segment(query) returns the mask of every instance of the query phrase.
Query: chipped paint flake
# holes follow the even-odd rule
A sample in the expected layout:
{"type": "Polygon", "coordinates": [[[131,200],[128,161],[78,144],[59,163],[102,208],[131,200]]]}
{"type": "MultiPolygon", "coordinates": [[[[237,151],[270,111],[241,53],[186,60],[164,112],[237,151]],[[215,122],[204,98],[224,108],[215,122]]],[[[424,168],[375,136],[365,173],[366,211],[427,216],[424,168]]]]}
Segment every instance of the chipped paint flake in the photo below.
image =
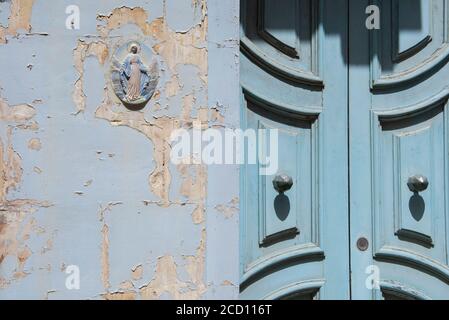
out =
{"type": "Polygon", "coordinates": [[[110,275],[109,264],[109,227],[105,224],[104,224],[101,232],[102,234],[101,256],[101,264],[102,268],[101,273],[101,278],[105,289],[109,289],[110,287],[109,277],[110,275]]]}
{"type": "Polygon", "coordinates": [[[9,106],[4,99],[0,98],[0,120],[3,121],[10,122],[23,123],[30,120],[36,115],[36,111],[31,105],[27,104],[22,104],[13,106],[9,106]]]}
{"type": "Polygon", "coordinates": [[[8,19],[8,26],[0,26],[0,44],[7,44],[7,36],[16,36],[21,29],[27,32],[31,32],[32,28],[30,24],[33,4],[34,4],[35,0],[12,0],[10,8],[10,15],[8,19]]]}
{"type": "Polygon", "coordinates": [[[182,164],[177,167],[181,175],[182,181],[180,193],[189,199],[188,203],[192,203],[198,205],[195,209],[192,214],[192,219],[195,224],[202,224],[205,220],[205,201],[207,185],[207,167],[203,165],[186,165],[182,164]],[[190,172],[193,170],[193,173],[190,172]]]}
{"type": "Polygon", "coordinates": [[[205,292],[207,288],[204,282],[205,252],[206,233],[205,229],[203,229],[199,247],[195,256],[190,256],[184,257],[186,264],[186,270],[190,277],[188,282],[181,281],[178,276],[178,267],[173,256],[164,256],[158,259],[155,275],[151,282],[140,288],[140,294],[142,299],[152,300],[160,298],[162,294],[169,294],[171,298],[178,300],[195,300],[200,299],[205,292]]]}
{"type": "Polygon", "coordinates": [[[104,64],[106,59],[109,55],[109,51],[107,45],[101,41],[86,43],[85,41],[79,40],[77,46],[74,50],[73,54],[75,63],[74,64],[79,76],[75,83],[74,88],[73,94],[72,96],[77,109],[76,114],[84,111],[86,107],[86,96],[83,90],[84,72],[84,62],[87,57],[91,56],[95,56],[98,60],[100,64],[104,64]]]}
{"type": "MultiPolygon", "coordinates": [[[[51,206],[49,202],[26,199],[18,199],[12,200],[8,199],[9,192],[18,188],[22,180],[23,173],[22,164],[22,159],[18,153],[14,150],[12,143],[13,126],[10,125],[7,130],[7,140],[5,143],[0,137],[0,265],[7,256],[11,256],[16,257],[17,265],[10,278],[1,277],[0,282],[0,289],[8,286],[12,281],[26,277],[28,273],[25,270],[26,261],[33,254],[27,243],[31,234],[34,230],[38,231],[35,220],[30,217],[40,208],[47,208],[51,206]]],[[[0,99],[0,120],[11,122],[11,124],[25,124],[35,116],[35,109],[26,104],[9,107],[4,99],[0,99]]]]}
{"type": "Polygon", "coordinates": [[[131,270],[132,272],[132,279],[136,281],[142,279],[143,275],[143,267],[140,263],[140,265],[138,265],[131,270]]]}
{"type": "Polygon", "coordinates": [[[219,212],[227,219],[229,219],[239,212],[239,199],[237,198],[233,198],[228,204],[224,205],[219,205],[214,208],[219,212]]]}
{"type": "Polygon", "coordinates": [[[36,138],[32,138],[34,139],[30,139],[28,143],[28,148],[35,151],[40,151],[42,147],[42,145],[40,139],[36,138]]]}
{"type": "Polygon", "coordinates": [[[181,88],[177,75],[173,75],[171,79],[165,86],[165,93],[167,97],[171,97],[176,96],[179,92],[181,88]]]}

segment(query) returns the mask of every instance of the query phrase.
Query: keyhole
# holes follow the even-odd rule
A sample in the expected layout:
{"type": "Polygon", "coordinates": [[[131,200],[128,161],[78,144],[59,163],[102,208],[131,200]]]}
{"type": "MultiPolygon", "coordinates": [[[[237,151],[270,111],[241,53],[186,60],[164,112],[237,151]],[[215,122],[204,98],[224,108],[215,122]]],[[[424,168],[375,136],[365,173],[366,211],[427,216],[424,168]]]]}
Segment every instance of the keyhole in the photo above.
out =
{"type": "Polygon", "coordinates": [[[369,241],[364,237],[360,237],[357,242],[357,246],[360,251],[367,251],[369,247],[369,241]]]}

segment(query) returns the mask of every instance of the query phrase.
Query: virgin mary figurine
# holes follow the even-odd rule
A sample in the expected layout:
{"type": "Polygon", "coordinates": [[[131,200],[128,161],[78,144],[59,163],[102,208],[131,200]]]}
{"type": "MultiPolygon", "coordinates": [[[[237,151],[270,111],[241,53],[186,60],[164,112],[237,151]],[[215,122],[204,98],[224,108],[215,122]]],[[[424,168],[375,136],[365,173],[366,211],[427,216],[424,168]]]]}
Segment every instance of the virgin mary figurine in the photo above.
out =
{"type": "Polygon", "coordinates": [[[140,103],[146,100],[145,94],[151,79],[148,68],[143,64],[139,53],[140,49],[138,44],[134,43],[129,46],[129,53],[122,64],[120,71],[120,80],[124,93],[124,99],[130,103],[140,103]]]}

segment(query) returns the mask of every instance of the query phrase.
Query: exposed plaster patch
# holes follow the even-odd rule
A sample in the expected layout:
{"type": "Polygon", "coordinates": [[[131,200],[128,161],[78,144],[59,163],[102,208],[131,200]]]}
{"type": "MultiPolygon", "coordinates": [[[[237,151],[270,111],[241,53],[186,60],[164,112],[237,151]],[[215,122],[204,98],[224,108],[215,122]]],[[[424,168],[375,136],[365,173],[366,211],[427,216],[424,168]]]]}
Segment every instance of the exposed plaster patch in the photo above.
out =
{"type": "Polygon", "coordinates": [[[31,105],[23,104],[10,107],[5,100],[0,98],[0,120],[12,123],[8,126],[6,134],[7,140],[5,143],[0,137],[0,265],[7,256],[16,257],[17,264],[11,278],[0,277],[0,288],[4,288],[14,280],[22,278],[26,276],[25,265],[32,252],[26,242],[30,239],[30,234],[34,231],[38,234],[40,229],[36,225],[36,220],[31,217],[39,208],[47,208],[51,206],[49,202],[26,199],[19,199],[11,200],[7,197],[10,191],[18,188],[22,180],[23,170],[21,164],[22,160],[20,156],[13,148],[12,141],[13,125],[17,126],[22,125],[27,126],[36,113],[35,109],[31,105]]]}
{"type": "Polygon", "coordinates": [[[103,223],[101,232],[102,236],[101,253],[101,277],[104,288],[108,291],[111,286],[109,278],[110,278],[109,250],[109,227],[106,222],[106,214],[112,211],[113,207],[122,204],[121,202],[111,202],[104,207],[100,205],[99,216],[99,220],[103,223]]]}
{"type": "Polygon", "coordinates": [[[224,280],[221,285],[224,286],[229,286],[236,287],[236,285],[230,281],[228,280],[224,280]]]}
{"type": "Polygon", "coordinates": [[[225,205],[219,205],[214,208],[221,213],[226,219],[229,219],[239,212],[239,200],[237,197],[233,199],[227,204],[225,205]]]}
{"type": "Polygon", "coordinates": [[[132,281],[125,281],[120,284],[120,290],[131,290],[135,289],[134,285],[132,281]]]}
{"type": "Polygon", "coordinates": [[[136,300],[137,294],[135,291],[135,287],[131,281],[126,281],[121,283],[120,288],[118,291],[106,293],[101,295],[105,300],[136,300]]]}
{"type": "Polygon", "coordinates": [[[192,0],[192,6],[196,8],[200,6],[201,6],[202,19],[204,20],[207,14],[207,7],[206,0],[192,0]]]}
{"type": "MultiPolygon", "coordinates": [[[[164,18],[160,18],[156,19],[150,23],[148,21],[148,13],[142,8],[136,8],[122,7],[113,10],[109,15],[98,15],[97,20],[103,23],[97,27],[98,34],[103,37],[107,37],[110,32],[127,24],[133,24],[140,28],[143,34],[147,36],[151,36],[159,42],[153,48],[155,52],[161,55],[173,73],[177,73],[175,69],[178,64],[189,64],[197,66],[200,71],[199,75],[205,84],[207,81],[207,47],[206,43],[207,25],[207,15],[202,16],[202,22],[187,32],[183,33],[175,32],[169,28],[164,18]]],[[[204,9],[206,7],[204,2],[204,9]]]]}
{"type": "Polygon", "coordinates": [[[24,245],[26,246],[18,252],[17,257],[18,264],[16,272],[14,274],[14,278],[17,279],[24,278],[27,274],[24,270],[26,261],[32,254],[32,253],[28,246],[24,245]]]}
{"type": "Polygon", "coordinates": [[[202,231],[202,234],[199,247],[198,248],[195,256],[188,256],[184,257],[185,261],[187,262],[186,269],[190,276],[190,280],[194,283],[197,289],[197,293],[200,294],[205,293],[206,287],[203,280],[205,268],[205,264],[206,242],[207,235],[205,227],[202,231]]]}
{"type": "Polygon", "coordinates": [[[213,108],[211,109],[211,113],[210,120],[213,122],[217,122],[223,125],[225,118],[222,114],[218,108],[213,108]]]}
{"type": "Polygon", "coordinates": [[[12,0],[10,8],[10,15],[8,19],[8,26],[0,26],[0,44],[7,44],[7,36],[17,36],[19,30],[24,30],[29,33],[32,28],[30,24],[33,4],[35,0],[12,0]]]}
{"type": "MultiPolygon", "coordinates": [[[[169,29],[164,18],[158,18],[151,23],[147,22],[148,14],[143,8],[137,8],[122,7],[113,10],[109,15],[98,15],[97,20],[101,23],[97,28],[99,34],[105,41],[87,43],[80,40],[74,53],[75,67],[81,76],[76,82],[73,96],[78,112],[85,111],[86,96],[83,91],[84,60],[89,54],[97,56],[102,65],[109,52],[106,42],[110,32],[127,24],[133,24],[139,27],[144,34],[152,36],[158,41],[153,49],[162,56],[172,71],[173,75],[170,82],[166,84],[165,91],[168,96],[176,95],[181,86],[177,77],[175,68],[179,64],[192,64],[197,66],[199,70],[198,76],[206,83],[207,73],[207,54],[206,43],[207,17],[204,12],[202,23],[183,35],[169,29]]],[[[171,178],[168,166],[170,149],[169,138],[172,130],[179,128],[179,120],[167,117],[157,118],[151,123],[146,121],[143,114],[124,110],[106,86],[103,103],[99,106],[96,112],[96,117],[110,121],[112,125],[119,125],[128,126],[145,134],[154,143],[154,160],[157,166],[150,176],[150,185],[152,192],[160,198],[162,207],[170,205],[169,196],[169,190],[171,178]]],[[[186,120],[190,117],[185,111],[182,119],[186,120]]],[[[205,7],[205,1],[201,5],[205,7]]]]}
{"type": "Polygon", "coordinates": [[[21,104],[13,106],[9,106],[4,99],[0,98],[0,121],[14,122],[18,123],[22,123],[30,120],[36,115],[36,111],[31,105],[27,104],[21,104]]]}
{"type": "Polygon", "coordinates": [[[209,108],[205,107],[201,107],[198,111],[198,116],[196,121],[198,121],[200,122],[200,126],[202,129],[206,129],[208,128],[208,124],[209,108]]]}
{"type": "Polygon", "coordinates": [[[31,121],[27,123],[24,123],[16,125],[16,128],[23,130],[27,130],[36,131],[39,129],[39,126],[37,122],[35,121],[31,121]]]}
{"type": "Polygon", "coordinates": [[[0,137],[0,171],[1,175],[0,182],[0,200],[2,203],[6,201],[6,197],[10,189],[16,189],[18,186],[22,178],[23,170],[21,166],[21,159],[19,154],[13,149],[12,142],[12,128],[9,128],[7,134],[7,143],[6,147],[0,137]]]}
{"type": "Polygon", "coordinates": [[[147,23],[148,15],[146,11],[142,8],[131,8],[123,6],[119,8],[114,9],[109,15],[97,15],[97,21],[105,23],[102,25],[98,25],[97,30],[98,34],[103,37],[107,37],[112,30],[117,29],[127,24],[133,24],[139,27],[145,35],[149,35],[151,32],[151,26],[147,23]]]}
{"type": "Polygon", "coordinates": [[[85,111],[86,105],[86,96],[83,90],[84,72],[84,62],[87,57],[92,56],[96,56],[100,64],[104,64],[105,61],[109,55],[109,51],[107,45],[100,41],[87,43],[83,40],[79,40],[77,46],[74,50],[73,54],[75,63],[74,64],[79,76],[75,83],[73,95],[72,96],[77,110],[76,114],[80,113],[85,111]]]}
{"type": "Polygon", "coordinates": [[[143,267],[140,263],[140,265],[138,265],[131,270],[132,272],[132,279],[134,280],[138,280],[142,279],[143,275],[143,267]]]}
{"type": "Polygon", "coordinates": [[[152,192],[161,199],[160,206],[167,206],[170,204],[169,197],[169,193],[171,178],[169,167],[170,157],[170,136],[173,131],[179,127],[179,121],[168,117],[158,118],[152,122],[148,122],[145,118],[143,113],[130,111],[122,109],[118,106],[113,104],[107,95],[104,103],[96,110],[96,117],[107,120],[114,126],[126,126],[135,129],[143,134],[153,142],[153,156],[156,166],[149,178],[150,187],[152,192]]]}
{"type": "Polygon", "coordinates": [[[183,282],[178,279],[177,270],[177,266],[175,260],[173,256],[164,256],[158,259],[156,268],[155,272],[155,276],[151,282],[147,285],[143,286],[140,290],[140,294],[144,300],[152,300],[157,299],[164,293],[169,293],[173,299],[181,299],[182,297],[179,291],[188,288],[187,284],[183,282]]]}
{"type": "Polygon", "coordinates": [[[42,146],[40,139],[36,138],[32,138],[34,139],[30,139],[28,143],[28,148],[32,150],[39,151],[41,150],[42,146]]]}
{"type": "Polygon", "coordinates": [[[177,95],[181,89],[181,84],[180,86],[179,80],[177,75],[173,75],[171,79],[165,86],[165,93],[167,97],[172,97],[177,95]]]}
{"type": "Polygon", "coordinates": [[[181,281],[178,276],[178,267],[173,256],[164,256],[158,259],[155,275],[151,282],[140,288],[140,295],[142,299],[152,300],[160,298],[164,294],[169,294],[172,299],[181,300],[195,300],[200,299],[207,289],[203,279],[204,273],[205,246],[206,232],[207,231],[203,230],[199,247],[198,247],[196,256],[192,256],[184,257],[186,264],[186,269],[190,277],[188,282],[181,281]]]}
{"type": "Polygon", "coordinates": [[[161,94],[160,90],[156,90],[154,94],[153,93],[153,97],[152,99],[156,101],[160,101],[159,100],[161,96],[161,94]]]}
{"type": "Polygon", "coordinates": [[[121,283],[119,290],[113,292],[109,292],[101,295],[105,300],[133,300],[137,299],[152,300],[161,298],[164,295],[169,295],[172,299],[182,300],[189,299],[187,300],[200,299],[207,290],[204,280],[206,244],[206,230],[203,228],[199,245],[194,256],[182,256],[184,263],[181,267],[176,262],[174,256],[168,255],[158,258],[154,275],[151,281],[147,284],[142,286],[138,289],[136,289],[134,282],[142,279],[143,273],[143,266],[140,264],[131,269],[131,279],[121,283]],[[178,275],[179,269],[184,267],[189,277],[186,281],[181,281],[178,275]]]}
{"type": "Polygon", "coordinates": [[[189,199],[189,203],[196,204],[197,206],[192,214],[192,219],[195,224],[202,224],[205,220],[205,203],[207,184],[207,170],[206,166],[202,165],[186,165],[182,164],[177,167],[180,173],[183,181],[182,181],[180,193],[189,199]],[[192,170],[195,173],[191,173],[192,170]]]}
{"type": "Polygon", "coordinates": [[[183,97],[183,106],[181,114],[181,119],[185,122],[191,121],[191,115],[193,107],[195,104],[196,103],[196,99],[194,95],[192,94],[188,94],[183,97]]]}
{"type": "Polygon", "coordinates": [[[125,292],[118,291],[116,292],[104,294],[101,296],[106,300],[136,300],[136,293],[133,291],[131,291],[125,292]]]}
{"type": "Polygon", "coordinates": [[[110,283],[109,278],[110,274],[109,263],[109,227],[105,224],[104,224],[101,231],[102,235],[101,256],[101,263],[102,269],[101,276],[103,285],[105,289],[109,289],[110,287],[110,283]]]}
{"type": "Polygon", "coordinates": [[[36,230],[36,220],[28,218],[40,208],[47,208],[51,206],[50,203],[31,200],[11,200],[9,201],[2,201],[0,205],[0,266],[4,259],[8,256],[16,257],[17,265],[12,275],[12,279],[0,278],[0,288],[3,288],[10,284],[13,279],[19,279],[24,277],[28,274],[25,270],[25,264],[27,260],[32,254],[31,250],[26,243],[29,239],[32,231],[36,230]]]}

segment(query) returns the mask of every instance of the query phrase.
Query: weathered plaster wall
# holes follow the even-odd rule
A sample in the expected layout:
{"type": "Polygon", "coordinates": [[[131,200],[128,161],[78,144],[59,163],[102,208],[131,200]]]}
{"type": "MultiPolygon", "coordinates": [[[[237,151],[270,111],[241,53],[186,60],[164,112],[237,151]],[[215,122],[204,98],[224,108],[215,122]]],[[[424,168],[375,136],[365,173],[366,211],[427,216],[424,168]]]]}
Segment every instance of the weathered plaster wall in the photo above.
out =
{"type": "Polygon", "coordinates": [[[169,158],[170,151],[169,136],[174,128],[191,129],[194,121],[200,121],[203,128],[233,128],[239,126],[238,75],[238,0],[131,0],[88,1],[11,0],[0,2],[0,298],[51,299],[205,299],[237,297],[238,269],[238,166],[173,165],[169,158]],[[137,40],[151,48],[160,65],[160,80],[154,97],[143,111],[130,111],[120,104],[112,91],[108,71],[113,51],[130,40],[137,40]],[[78,31],[65,29],[66,7],[73,4],[81,8],[81,27],[78,31]],[[79,266],[81,278],[80,290],[68,290],[65,285],[68,265],[79,266]]]}

